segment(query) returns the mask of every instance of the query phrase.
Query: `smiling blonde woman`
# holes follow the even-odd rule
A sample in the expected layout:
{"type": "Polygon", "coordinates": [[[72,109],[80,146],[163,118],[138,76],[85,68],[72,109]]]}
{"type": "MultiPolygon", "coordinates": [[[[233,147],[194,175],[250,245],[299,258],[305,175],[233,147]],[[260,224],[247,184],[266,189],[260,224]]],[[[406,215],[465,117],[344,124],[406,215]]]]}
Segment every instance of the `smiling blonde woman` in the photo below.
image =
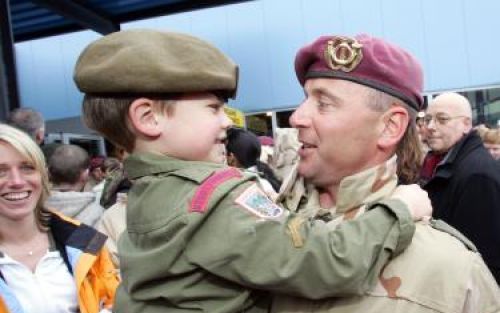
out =
{"type": "Polygon", "coordinates": [[[106,237],[92,228],[52,212],[43,205],[49,193],[49,184],[43,155],[37,144],[26,134],[10,126],[0,124],[0,313],[15,312],[29,313],[54,312],[63,313],[84,312],[91,313],[104,312],[111,308],[118,279],[109,258],[109,254],[103,247],[106,237]]]}

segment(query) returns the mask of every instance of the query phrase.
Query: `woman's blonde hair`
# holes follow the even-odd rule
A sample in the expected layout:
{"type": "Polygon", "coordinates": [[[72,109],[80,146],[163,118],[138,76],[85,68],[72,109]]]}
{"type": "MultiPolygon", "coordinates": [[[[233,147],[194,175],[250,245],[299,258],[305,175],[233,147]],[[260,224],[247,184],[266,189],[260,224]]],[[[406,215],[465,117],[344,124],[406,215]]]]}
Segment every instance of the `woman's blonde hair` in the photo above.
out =
{"type": "Polygon", "coordinates": [[[37,226],[42,230],[47,230],[48,228],[49,219],[50,215],[44,206],[44,204],[49,195],[50,187],[46,165],[44,156],[40,148],[30,136],[22,131],[8,125],[0,123],[0,141],[8,144],[29,161],[40,174],[42,187],[40,199],[38,201],[35,208],[35,215],[37,226]]]}
{"type": "Polygon", "coordinates": [[[500,130],[498,129],[488,129],[481,135],[482,139],[485,144],[500,144],[500,130]]]}

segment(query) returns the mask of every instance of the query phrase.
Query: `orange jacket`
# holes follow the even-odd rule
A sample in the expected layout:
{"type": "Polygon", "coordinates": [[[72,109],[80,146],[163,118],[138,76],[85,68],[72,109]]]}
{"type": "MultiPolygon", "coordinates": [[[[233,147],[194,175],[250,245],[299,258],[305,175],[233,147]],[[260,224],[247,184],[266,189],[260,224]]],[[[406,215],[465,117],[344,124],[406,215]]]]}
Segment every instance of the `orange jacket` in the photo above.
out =
{"type": "MultiPolygon", "coordinates": [[[[72,273],[77,287],[79,307],[81,313],[97,313],[103,308],[111,308],[113,302],[116,289],[119,283],[117,272],[112,263],[108,252],[104,246],[106,236],[87,225],[75,221],[56,213],[52,212],[49,228],[56,244],[63,248],[58,248],[69,269],[72,273]]],[[[19,307],[17,300],[13,296],[4,280],[0,277],[0,313],[8,313],[19,307]]]]}

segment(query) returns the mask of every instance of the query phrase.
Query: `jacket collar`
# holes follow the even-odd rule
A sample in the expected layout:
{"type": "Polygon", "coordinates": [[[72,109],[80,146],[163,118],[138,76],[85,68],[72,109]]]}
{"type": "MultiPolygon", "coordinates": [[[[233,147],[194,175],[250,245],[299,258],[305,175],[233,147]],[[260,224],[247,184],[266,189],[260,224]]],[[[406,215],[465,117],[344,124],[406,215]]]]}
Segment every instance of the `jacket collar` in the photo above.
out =
{"type": "Polygon", "coordinates": [[[76,222],[73,220],[55,212],[50,212],[51,217],[50,218],[49,227],[56,244],[59,243],[65,246],[69,246],[90,254],[95,255],[102,249],[107,238],[107,236],[99,232],[93,228],[85,224],[76,222]]]}
{"type": "Polygon", "coordinates": [[[344,213],[353,208],[362,206],[369,203],[378,201],[392,194],[397,184],[397,158],[394,154],[392,158],[383,163],[359,173],[345,178],[341,181],[338,191],[336,209],[337,213],[344,213]]]}
{"type": "Polygon", "coordinates": [[[160,174],[166,174],[171,173],[175,175],[185,177],[191,179],[200,183],[209,175],[214,171],[220,169],[227,167],[222,164],[208,162],[188,161],[181,160],[164,155],[161,155],[149,153],[137,153],[129,156],[124,162],[125,171],[130,179],[136,179],[147,176],[152,176],[160,174]]]}
{"type": "Polygon", "coordinates": [[[434,177],[438,177],[447,178],[451,177],[453,173],[452,169],[453,165],[461,160],[467,156],[471,151],[475,150],[483,145],[482,141],[478,134],[476,130],[472,130],[457,142],[446,155],[442,161],[437,165],[436,172],[434,177]]]}
{"type": "Polygon", "coordinates": [[[344,214],[353,209],[361,207],[366,204],[380,200],[392,194],[397,184],[397,157],[393,156],[392,158],[379,165],[358,173],[344,178],[340,183],[337,195],[337,202],[335,207],[328,209],[320,209],[319,202],[319,195],[316,189],[310,184],[305,184],[303,178],[297,175],[297,169],[290,175],[290,179],[286,179],[280,193],[279,201],[283,201],[289,210],[302,214],[309,217],[327,214],[333,215],[344,214]]]}

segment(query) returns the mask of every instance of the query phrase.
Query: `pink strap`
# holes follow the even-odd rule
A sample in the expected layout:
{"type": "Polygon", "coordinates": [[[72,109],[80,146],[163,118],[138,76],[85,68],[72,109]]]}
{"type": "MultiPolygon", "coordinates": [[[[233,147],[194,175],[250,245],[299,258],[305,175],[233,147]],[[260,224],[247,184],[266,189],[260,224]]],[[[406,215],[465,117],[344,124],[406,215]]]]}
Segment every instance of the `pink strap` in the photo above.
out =
{"type": "Polygon", "coordinates": [[[197,189],[190,203],[189,212],[196,212],[203,213],[206,211],[208,202],[211,196],[217,187],[221,184],[230,179],[242,177],[241,173],[238,169],[234,168],[230,168],[219,171],[213,174],[200,185],[197,189]]]}

